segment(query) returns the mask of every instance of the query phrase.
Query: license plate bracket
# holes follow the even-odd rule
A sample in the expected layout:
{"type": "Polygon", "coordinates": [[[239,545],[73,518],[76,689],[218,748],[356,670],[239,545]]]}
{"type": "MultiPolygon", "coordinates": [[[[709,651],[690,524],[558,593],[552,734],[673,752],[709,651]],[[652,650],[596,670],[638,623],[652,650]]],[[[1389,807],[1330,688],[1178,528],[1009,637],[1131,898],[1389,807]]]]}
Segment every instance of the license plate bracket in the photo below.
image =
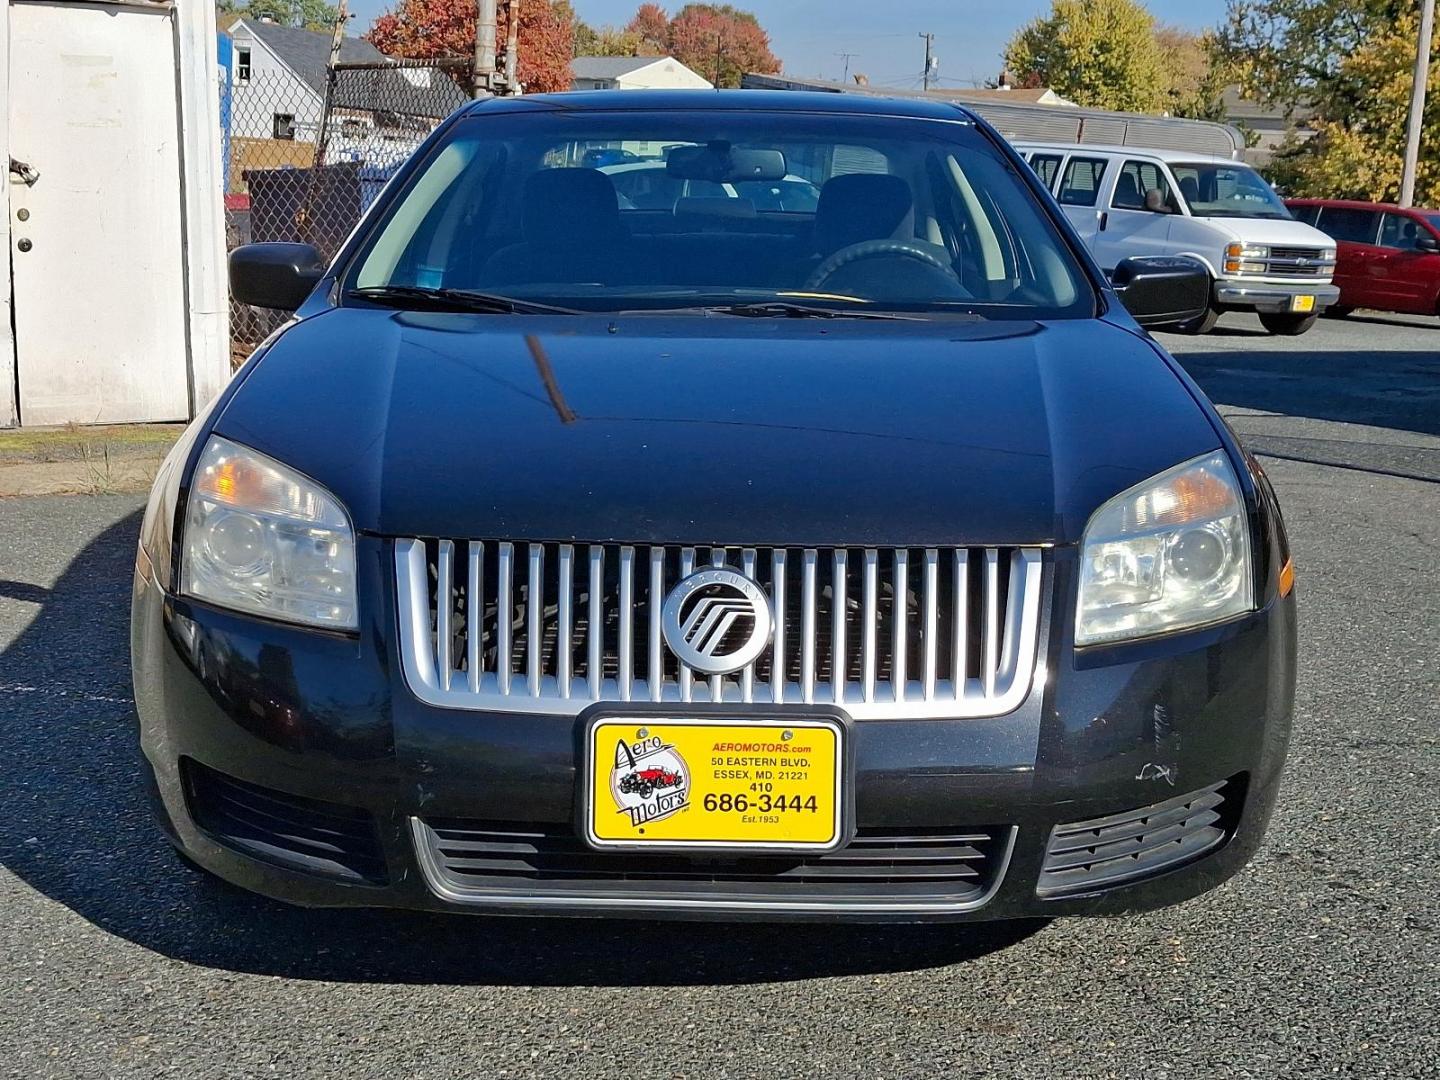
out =
{"type": "Polygon", "coordinates": [[[637,709],[592,716],[584,727],[582,765],[579,776],[582,835],[595,849],[667,852],[760,854],[787,852],[819,854],[839,848],[851,839],[853,789],[848,720],[840,714],[750,716],[742,712],[650,713],[637,709]]]}

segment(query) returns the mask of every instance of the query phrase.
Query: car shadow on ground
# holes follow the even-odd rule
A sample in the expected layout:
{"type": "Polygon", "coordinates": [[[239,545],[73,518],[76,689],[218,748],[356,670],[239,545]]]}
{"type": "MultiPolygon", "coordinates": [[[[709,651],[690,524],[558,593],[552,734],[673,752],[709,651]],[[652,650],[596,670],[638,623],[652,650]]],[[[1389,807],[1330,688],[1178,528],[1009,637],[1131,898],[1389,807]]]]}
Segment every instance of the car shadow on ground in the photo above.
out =
{"type": "Polygon", "coordinates": [[[946,927],[722,924],[552,920],[358,910],[307,910],[276,903],[232,887],[184,863],[168,846],[148,809],[128,678],[129,587],[139,513],[109,528],[74,559],[52,590],[7,581],[0,594],[41,607],[33,621],[0,655],[0,740],[7,811],[0,823],[0,862],[25,884],[109,933],[178,960],[229,970],[295,978],[396,983],[637,986],[729,984],[915,970],[960,963],[1015,944],[1044,927],[1041,921],[946,927]]]}
{"type": "MultiPolygon", "coordinates": [[[[1290,416],[1356,424],[1440,436],[1440,338],[1437,334],[1437,349],[1430,351],[1399,351],[1341,348],[1242,350],[1206,350],[1197,339],[1194,347],[1176,351],[1176,358],[1215,403],[1290,416]]],[[[1176,343],[1161,339],[1168,348],[1176,343]]]]}

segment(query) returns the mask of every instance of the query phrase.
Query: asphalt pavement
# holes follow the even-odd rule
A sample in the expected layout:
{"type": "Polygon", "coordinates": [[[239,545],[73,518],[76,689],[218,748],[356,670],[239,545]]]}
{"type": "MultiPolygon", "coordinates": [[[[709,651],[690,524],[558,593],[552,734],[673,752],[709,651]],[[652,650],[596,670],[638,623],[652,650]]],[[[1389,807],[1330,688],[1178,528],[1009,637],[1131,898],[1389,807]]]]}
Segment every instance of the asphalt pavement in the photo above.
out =
{"type": "Polygon", "coordinates": [[[141,500],[136,496],[0,499],[0,1075],[15,1077],[448,1077],[517,1076],[690,1077],[944,1076],[1067,1077],[1440,1077],[1440,676],[1440,592],[1434,570],[1440,545],[1440,321],[1394,319],[1327,321],[1299,340],[1263,336],[1255,320],[1230,316],[1207,338],[1164,338],[1258,452],[1281,494],[1298,560],[1302,631],[1298,716],[1283,794],[1265,846],[1251,866],[1222,888],[1181,906],[1134,918],[952,928],[771,927],[529,920],[296,910],[223,886],[178,861],[150,821],[140,785],[127,668],[128,589],[141,500]]]}

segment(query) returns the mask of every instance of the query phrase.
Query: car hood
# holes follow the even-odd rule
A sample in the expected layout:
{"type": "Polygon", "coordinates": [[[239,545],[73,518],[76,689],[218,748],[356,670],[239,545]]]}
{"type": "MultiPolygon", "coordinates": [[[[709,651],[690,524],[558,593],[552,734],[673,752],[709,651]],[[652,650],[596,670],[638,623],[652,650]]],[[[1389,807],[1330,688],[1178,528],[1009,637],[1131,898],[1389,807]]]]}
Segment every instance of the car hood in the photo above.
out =
{"type": "Polygon", "coordinates": [[[1217,217],[1199,219],[1228,232],[1239,242],[1264,245],[1327,248],[1333,248],[1336,242],[1326,234],[1312,226],[1296,220],[1253,218],[1217,217]]]}
{"type": "Polygon", "coordinates": [[[1221,443],[1209,418],[1151,343],[1106,321],[968,322],[753,319],[730,316],[583,317],[446,314],[341,307],[297,323],[257,362],[216,423],[215,431],[291,465],[337,494],[360,529],[385,535],[763,545],[899,545],[1072,542],[1091,512],[1112,494],[1221,443]]]}

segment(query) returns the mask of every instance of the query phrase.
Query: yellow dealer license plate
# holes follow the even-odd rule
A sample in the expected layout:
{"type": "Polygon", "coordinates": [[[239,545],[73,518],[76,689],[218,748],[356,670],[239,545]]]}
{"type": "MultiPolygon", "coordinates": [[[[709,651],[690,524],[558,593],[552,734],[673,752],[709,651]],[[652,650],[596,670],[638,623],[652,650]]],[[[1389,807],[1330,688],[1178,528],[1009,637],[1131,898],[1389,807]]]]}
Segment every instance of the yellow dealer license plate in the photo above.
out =
{"type": "Polygon", "coordinates": [[[1316,298],[1312,295],[1292,296],[1291,307],[1291,312],[1310,312],[1314,310],[1316,298]]]}
{"type": "Polygon", "coordinates": [[[809,717],[780,721],[733,721],[687,718],[606,716],[593,721],[588,731],[584,774],[587,841],[600,848],[776,850],[780,851],[822,851],[836,848],[846,839],[844,787],[845,729],[838,719],[809,717]]]}

